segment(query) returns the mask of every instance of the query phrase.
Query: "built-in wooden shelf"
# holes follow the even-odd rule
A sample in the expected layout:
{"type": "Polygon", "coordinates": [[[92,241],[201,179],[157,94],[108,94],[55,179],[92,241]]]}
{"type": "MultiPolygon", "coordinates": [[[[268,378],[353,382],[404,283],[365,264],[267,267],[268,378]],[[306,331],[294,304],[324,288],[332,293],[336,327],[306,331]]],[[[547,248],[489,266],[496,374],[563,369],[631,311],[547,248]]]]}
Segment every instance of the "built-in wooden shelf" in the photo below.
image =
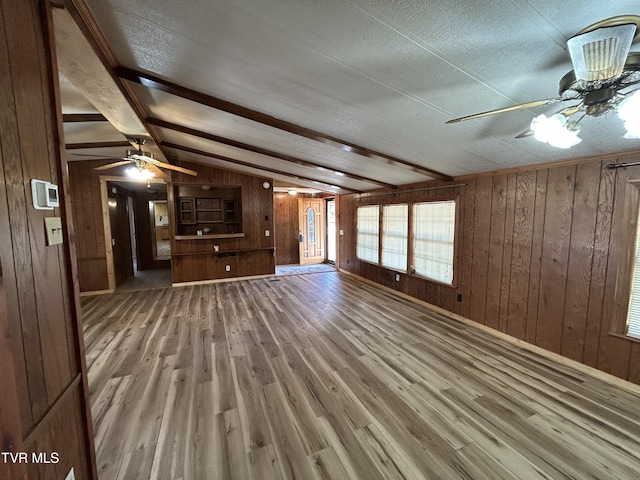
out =
{"type": "Polygon", "coordinates": [[[242,238],[246,235],[243,233],[232,233],[228,234],[214,234],[192,235],[176,235],[174,238],[177,240],[209,240],[213,239],[234,238],[242,238]]]}
{"type": "Polygon", "coordinates": [[[241,248],[218,251],[211,250],[195,252],[172,252],[172,256],[185,256],[204,255],[225,256],[231,254],[246,252],[265,251],[275,251],[275,247],[258,247],[256,248],[241,248]]]}

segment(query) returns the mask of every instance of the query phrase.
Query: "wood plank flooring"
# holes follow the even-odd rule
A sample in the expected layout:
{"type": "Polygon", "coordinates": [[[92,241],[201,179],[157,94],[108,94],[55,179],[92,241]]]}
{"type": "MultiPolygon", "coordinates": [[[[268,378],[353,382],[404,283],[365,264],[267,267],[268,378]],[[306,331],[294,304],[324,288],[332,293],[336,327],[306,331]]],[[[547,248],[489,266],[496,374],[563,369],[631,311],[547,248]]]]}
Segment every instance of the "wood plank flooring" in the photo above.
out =
{"type": "Polygon", "coordinates": [[[338,272],[333,272],[84,297],[82,301],[94,427],[100,480],[148,479],[186,480],[215,479],[483,479],[640,478],[640,395],[590,376],[338,272]]]}

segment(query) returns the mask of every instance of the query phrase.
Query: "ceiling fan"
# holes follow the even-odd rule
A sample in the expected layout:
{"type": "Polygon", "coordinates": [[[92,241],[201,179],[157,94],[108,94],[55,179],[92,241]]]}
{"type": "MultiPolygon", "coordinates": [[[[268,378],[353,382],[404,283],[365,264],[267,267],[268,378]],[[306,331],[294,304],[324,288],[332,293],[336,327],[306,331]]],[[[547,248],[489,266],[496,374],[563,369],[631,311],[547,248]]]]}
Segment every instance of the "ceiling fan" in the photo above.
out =
{"type": "Polygon", "coordinates": [[[565,106],[550,116],[540,115],[533,119],[529,129],[515,138],[522,138],[532,135],[538,140],[560,148],[568,148],[579,143],[580,122],[585,116],[598,117],[610,111],[617,111],[619,117],[624,121],[627,131],[626,138],[640,138],[640,90],[634,89],[640,86],[640,52],[630,52],[631,44],[640,34],[640,16],[626,15],[607,19],[587,27],[568,40],[567,44],[573,67],[559,82],[559,97],[534,101],[457,118],[445,122],[450,124],[517,110],[537,107],[562,102],[572,102],[571,106],[565,106]],[[625,92],[629,87],[635,87],[625,92]]]}
{"type": "Polygon", "coordinates": [[[107,170],[132,163],[136,165],[126,170],[127,175],[139,180],[148,180],[153,176],[167,177],[161,169],[171,170],[190,175],[197,176],[197,172],[192,170],[167,163],[154,159],[151,153],[143,151],[142,147],[147,141],[143,139],[135,139],[138,148],[135,150],[127,150],[126,156],[119,161],[96,167],[95,170],[107,170]]]}

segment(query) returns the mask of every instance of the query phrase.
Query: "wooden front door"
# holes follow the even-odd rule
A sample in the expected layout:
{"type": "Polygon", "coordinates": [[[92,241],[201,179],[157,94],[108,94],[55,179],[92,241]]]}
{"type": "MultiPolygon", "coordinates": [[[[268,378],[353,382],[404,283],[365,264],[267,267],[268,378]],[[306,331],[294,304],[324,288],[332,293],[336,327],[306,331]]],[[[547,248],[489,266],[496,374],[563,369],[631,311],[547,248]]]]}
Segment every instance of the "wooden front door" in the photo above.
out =
{"type": "Polygon", "coordinates": [[[300,255],[300,265],[308,264],[321,263],[325,261],[324,240],[324,200],[317,198],[299,198],[299,225],[300,237],[299,241],[300,255]]]}

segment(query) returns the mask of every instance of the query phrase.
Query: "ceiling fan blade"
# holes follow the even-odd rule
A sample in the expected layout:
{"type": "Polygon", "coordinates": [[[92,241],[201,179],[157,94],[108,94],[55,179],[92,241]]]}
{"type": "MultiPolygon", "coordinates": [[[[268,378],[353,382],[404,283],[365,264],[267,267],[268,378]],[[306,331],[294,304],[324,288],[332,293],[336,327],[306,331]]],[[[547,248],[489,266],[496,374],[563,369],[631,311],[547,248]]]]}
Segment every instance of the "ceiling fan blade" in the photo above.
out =
{"type": "Polygon", "coordinates": [[[182,173],[194,176],[197,176],[197,172],[189,169],[177,166],[167,163],[159,161],[154,159],[150,159],[146,158],[144,161],[149,164],[162,168],[176,171],[182,173]]]}
{"type": "Polygon", "coordinates": [[[124,160],[104,165],[94,168],[94,170],[105,170],[109,169],[128,164],[133,162],[133,160],[129,159],[122,159],[124,160]]]}
{"type": "Polygon", "coordinates": [[[526,138],[530,136],[534,135],[534,134],[533,130],[529,129],[528,129],[518,134],[515,138],[517,139],[526,138]]]}
{"type": "Polygon", "coordinates": [[[526,103],[484,112],[458,118],[450,120],[444,123],[448,124],[460,122],[474,119],[497,114],[523,109],[532,108],[549,104],[556,103],[563,100],[562,98],[553,98],[547,99],[534,101],[526,103]]]}
{"type": "Polygon", "coordinates": [[[155,177],[163,179],[165,181],[169,181],[169,176],[159,168],[156,166],[152,164],[148,164],[148,167],[150,171],[154,173],[155,177]]]}
{"type": "Polygon", "coordinates": [[[101,155],[93,154],[79,153],[67,152],[69,155],[85,157],[94,157],[103,159],[116,158],[120,158],[110,155],[101,155]]]}

